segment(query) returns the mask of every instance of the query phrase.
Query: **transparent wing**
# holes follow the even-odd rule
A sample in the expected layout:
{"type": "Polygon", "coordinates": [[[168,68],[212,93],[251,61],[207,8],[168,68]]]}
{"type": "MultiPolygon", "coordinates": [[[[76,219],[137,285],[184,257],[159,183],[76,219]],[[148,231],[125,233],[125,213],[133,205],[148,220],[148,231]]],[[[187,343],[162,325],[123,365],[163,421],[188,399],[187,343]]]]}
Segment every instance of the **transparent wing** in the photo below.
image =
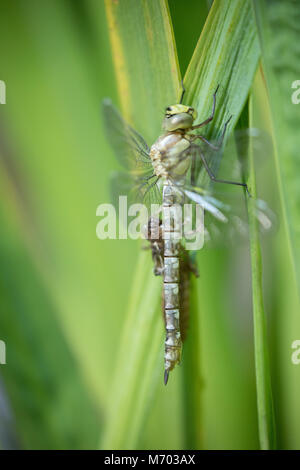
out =
{"type": "Polygon", "coordinates": [[[156,204],[161,205],[162,201],[162,195],[160,186],[158,184],[157,178],[150,173],[149,175],[138,175],[127,172],[114,172],[111,177],[110,185],[112,202],[117,209],[119,206],[119,196],[127,196],[128,206],[137,203],[143,204],[150,210],[152,204],[156,204]]]}
{"type": "MultiPolygon", "coordinates": [[[[205,219],[205,242],[207,247],[226,246],[235,246],[249,241],[249,231],[246,207],[244,213],[237,214],[231,210],[228,214],[228,222],[221,224],[210,216],[209,220],[205,219]]],[[[265,202],[266,201],[256,200],[256,216],[258,223],[259,230],[262,235],[269,235],[273,233],[276,228],[277,219],[275,215],[265,202]]]]}
{"type": "MultiPolygon", "coordinates": [[[[210,177],[201,157],[201,152],[212,174],[219,179],[243,183],[244,167],[246,160],[247,145],[251,136],[251,143],[256,160],[256,168],[266,160],[271,152],[271,142],[269,137],[257,129],[248,129],[244,131],[236,131],[234,138],[231,138],[224,148],[220,145],[220,141],[211,142],[211,146],[202,141],[200,145],[192,145],[190,150],[193,162],[183,190],[188,200],[201,205],[205,211],[205,225],[206,239],[211,246],[231,244],[248,239],[248,219],[244,188],[237,185],[214,182],[210,177]],[[237,157],[237,147],[239,157],[237,157]]],[[[264,201],[256,200],[256,213],[261,233],[271,233],[276,225],[276,217],[264,201]]]]}
{"type": "Polygon", "coordinates": [[[111,194],[113,203],[118,208],[119,196],[128,196],[128,204],[141,203],[145,204],[149,209],[152,204],[161,204],[161,191],[158,185],[158,180],[154,174],[151,160],[149,155],[150,149],[142,136],[127,123],[109,99],[105,99],[102,103],[102,108],[103,118],[106,134],[109,142],[114,151],[115,155],[118,160],[126,170],[126,172],[115,172],[111,178],[111,194]]]}
{"type": "MultiPolygon", "coordinates": [[[[183,189],[188,201],[200,204],[203,208],[205,213],[204,220],[205,245],[209,247],[222,246],[228,246],[247,241],[249,235],[247,210],[245,198],[241,191],[240,197],[235,197],[218,199],[200,188],[190,187],[183,189]]],[[[256,215],[260,232],[264,234],[272,233],[276,227],[276,217],[265,201],[258,199],[255,201],[256,211],[256,215]]]]}
{"type": "Polygon", "coordinates": [[[115,155],[118,160],[126,169],[131,170],[137,168],[152,167],[151,160],[149,156],[150,149],[142,136],[127,123],[112,103],[110,99],[104,99],[102,103],[102,113],[105,131],[109,142],[114,151],[115,155]]]}
{"type": "MultiPolygon", "coordinates": [[[[198,146],[205,158],[212,173],[218,178],[233,181],[242,181],[245,171],[247,147],[249,142],[250,137],[255,161],[255,167],[260,168],[267,160],[271,154],[272,148],[271,138],[264,132],[256,128],[250,128],[246,130],[236,130],[232,136],[228,140],[225,146],[221,145],[221,139],[214,141],[210,141],[210,145],[200,141],[198,146]]],[[[194,176],[196,185],[205,188],[209,188],[215,194],[221,194],[226,191],[231,191],[235,193],[237,189],[236,187],[213,182],[204,167],[201,158],[195,157],[195,169],[194,176]]]]}

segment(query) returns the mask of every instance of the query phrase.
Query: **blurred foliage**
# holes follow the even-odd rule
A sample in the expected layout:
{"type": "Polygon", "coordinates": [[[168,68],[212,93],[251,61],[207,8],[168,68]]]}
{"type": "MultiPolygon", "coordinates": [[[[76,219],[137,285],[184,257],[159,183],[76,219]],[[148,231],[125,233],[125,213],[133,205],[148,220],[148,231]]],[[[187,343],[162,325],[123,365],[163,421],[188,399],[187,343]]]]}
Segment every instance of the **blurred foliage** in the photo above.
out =
{"type": "MultiPolygon", "coordinates": [[[[109,201],[109,177],[117,164],[106,142],[100,117],[100,103],[103,97],[110,96],[151,143],[159,131],[163,108],[179,95],[180,76],[184,76],[207,16],[211,2],[170,0],[169,4],[178,53],[178,62],[167,3],[162,0],[121,2],[123,29],[118,29],[111,47],[109,39],[115,26],[113,14],[107,16],[108,9],[117,8],[119,2],[92,0],[52,0],[46,3],[35,0],[2,0],[0,21],[0,79],[6,82],[8,103],[0,106],[0,259],[0,339],[7,343],[7,365],[0,365],[0,418],[6,416],[0,431],[0,447],[45,448],[96,448],[99,442],[107,447],[122,445],[148,449],[184,448],[188,447],[250,449],[259,447],[254,363],[250,259],[248,246],[201,251],[198,257],[200,277],[195,284],[193,302],[198,304],[197,319],[193,319],[192,342],[197,335],[202,382],[196,413],[201,419],[189,424],[192,416],[190,402],[196,396],[185,385],[192,375],[185,360],[196,348],[187,345],[183,369],[175,372],[167,389],[161,384],[163,324],[159,310],[159,287],[152,275],[149,253],[143,253],[138,260],[139,244],[129,240],[98,240],[95,233],[97,205],[109,201]],[[110,422],[115,396],[124,407],[124,414],[110,422]],[[139,347],[142,355],[152,352],[146,362],[136,360],[134,347],[139,347]],[[121,377],[117,374],[125,363],[128,344],[132,348],[121,377]],[[116,65],[116,52],[121,60],[120,71],[116,65]]],[[[291,341],[300,338],[299,305],[295,279],[299,260],[298,148],[298,107],[291,104],[291,82],[299,78],[298,1],[263,1],[264,14],[255,8],[263,56],[262,66],[257,72],[252,91],[254,124],[270,134],[275,146],[265,165],[256,169],[258,196],[266,199],[278,214],[278,231],[262,245],[262,269],[278,443],[279,448],[300,448],[299,406],[300,369],[291,363],[291,341]]],[[[238,120],[254,75],[255,62],[252,55],[242,81],[231,82],[225,76],[223,104],[217,126],[219,130],[228,107],[238,120]]],[[[199,112],[205,114],[217,76],[206,76],[211,70],[206,61],[215,59],[205,49],[205,28],[198,44],[202,86],[197,92],[199,112]]],[[[216,67],[226,67],[221,55],[232,45],[229,40],[218,38],[222,47],[216,67]]],[[[234,70],[244,59],[245,43],[241,42],[239,54],[229,65],[234,70]]],[[[190,73],[190,80],[200,83],[196,66],[190,73]]],[[[226,0],[215,0],[212,7],[221,11],[226,0]]],[[[229,17],[237,6],[235,0],[228,9],[229,17]]],[[[240,20],[237,9],[233,21],[240,20]]],[[[249,51],[257,40],[255,33],[249,51]]]]}

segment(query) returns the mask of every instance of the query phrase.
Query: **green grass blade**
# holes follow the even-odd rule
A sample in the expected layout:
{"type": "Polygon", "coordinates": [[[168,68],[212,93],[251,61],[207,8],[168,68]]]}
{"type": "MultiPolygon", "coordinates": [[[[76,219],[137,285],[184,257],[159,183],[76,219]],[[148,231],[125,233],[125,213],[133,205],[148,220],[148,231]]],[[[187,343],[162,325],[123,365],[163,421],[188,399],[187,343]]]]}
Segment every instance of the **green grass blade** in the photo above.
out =
{"type": "Polygon", "coordinates": [[[264,307],[263,295],[261,255],[260,245],[258,237],[258,233],[257,220],[255,216],[255,203],[256,193],[255,176],[252,151],[250,154],[250,165],[249,188],[253,198],[248,200],[249,227],[250,235],[250,245],[252,273],[253,316],[254,320],[254,333],[255,355],[257,396],[258,416],[260,443],[261,449],[274,449],[276,445],[275,425],[269,363],[266,326],[266,321],[264,307]]]}
{"type": "MultiPolygon", "coordinates": [[[[172,29],[166,2],[162,0],[151,2],[131,0],[125,3],[106,1],[106,10],[121,108],[124,116],[146,137],[150,144],[160,133],[162,111],[168,103],[175,102],[179,92],[180,79],[172,29]]],[[[126,316],[110,398],[110,405],[106,416],[107,426],[100,445],[103,448],[136,448],[140,439],[140,433],[159,378],[158,372],[163,370],[162,340],[163,336],[163,324],[158,313],[158,305],[160,306],[161,279],[153,278],[149,252],[141,254],[133,284],[129,310],[126,316]],[[161,360],[161,368],[156,367],[161,360]]]]}
{"type": "Polygon", "coordinates": [[[292,104],[292,94],[297,90],[292,88],[292,83],[299,78],[299,2],[290,1],[282,2],[276,0],[272,2],[253,2],[255,10],[262,51],[262,87],[266,96],[264,109],[269,108],[269,132],[272,136],[274,149],[274,164],[278,188],[274,198],[279,199],[277,211],[280,224],[279,232],[273,245],[274,261],[272,268],[273,307],[272,318],[273,347],[272,358],[276,389],[275,401],[278,447],[288,449],[298,449],[300,438],[298,421],[299,411],[299,395],[300,379],[298,367],[290,362],[291,343],[299,336],[300,327],[299,278],[299,185],[298,180],[299,168],[298,150],[300,145],[298,127],[299,115],[299,104],[292,104]]]}
{"type": "Polygon", "coordinates": [[[106,9],[114,63],[117,80],[119,97],[123,114],[130,121],[136,124],[147,138],[154,138],[159,134],[161,127],[161,114],[167,103],[174,102],[179,93],[180,75],[173,34],[167,2],[163,0],[156,0],[152,2],[132,0],[126,2],[113,2],[106,0],[106,9]]]}
{"type": "MultiPolygon", "coordinates": [[[[260,52],[253,14],[250,1],[241,2],[237,0],[229,2],[214,2],[208,16],[185,76],[184,82],[186,89],[185,103],[194,106],[199,113],[198,122],[200,122],[210,115],[212,104],[212,96],[218,84],[221,84],[218,92],[215,118],[207,134],[216,139],[229,115],[233,114],[227,136],[235,125],[246,101],[258,63],[260,52]]],[[[185,394],[189,396],[189,400],[185,400],[185,417],[193,417],[188,439],[190,446],[201,446],[201,407],[199,402],[201,394],[201,380],[191,380],[191,371],[186,374],[190,375],[185,385],[185,394]]],[[[194,364],[194,376],[200,376],[200,357],[195,358],[195,348],[199,350],[199,346],[194,338],[195,344],[191,349],[187,348],[184,365],[188,370],[190,362],[194,364]]],[[[196,327],[193,335],[198,335],[196,327]]],[[[200,269],[205,271],[205,264],[200,269]]],[[[192,315],[197,315],[196,310],[192,315]]],[[[219,354],[216,349],[215,354],[219,354]]]]}
{"type": "MultiPolygon", "coordinates": [[[[271,373],[268,346],[268,339],[266,325],[266,318],[263,295],[262,261],[258,227],[258,221],[256,215],[256,200],[257,196],[254,157],[251,137],[248,143],[245,142],[245,151],[244,155],[248,155],[248,172],[247,183],[252,197],[247,199],[247,203],[249,227],[251,266],[252,284],[253,317],[254,329],[254,346],[257,400],[258,424],[260,445],[261,449],[267,450],[276,448],[276,437],[274,412],[271,382],[271,373]]],[[[254,126],[252,114],[253,104],[250,98],[249,107],[250,111],[248,115],[248,105],[247,103],[238,124],[238,129],[246,129],[254,126]]]]}
{"type": "Polygon", "coordinates": [[[299,43],[299,3],[291,1],[281,2],[276,0],[268,3],[263,0],[253,0],[256,21],[261,45],[263,70],[270,104],[274,147],[275,164],[282,209],[282,218],[286,234],[287,244],[287,251],[293,270],[295,284],[300,288],[300,196],[298,178],[299,159],[298,152],[300,141],[298,129],[299,105],[292,104],[292,83],[298,78],[299,72],[298,68],[300,48],[299,43]]]}
{"type": "Polygon", "coordinates": [[[260,52],[254,19],[250,1],[233,0],[229,2],[223,1],[214,2],[208,16],[184,79],[184,83],[187,90],[184,101],[196,107],[199,113],[198,121],[204,120],[211,113],[212,96],[219,83],[221,88],[218,92],[216,113],[211,134],[215,137],[230,114],[233,115],[228,133],[235,125],[246,100],[250,89],[257,66],[260,52]]]}

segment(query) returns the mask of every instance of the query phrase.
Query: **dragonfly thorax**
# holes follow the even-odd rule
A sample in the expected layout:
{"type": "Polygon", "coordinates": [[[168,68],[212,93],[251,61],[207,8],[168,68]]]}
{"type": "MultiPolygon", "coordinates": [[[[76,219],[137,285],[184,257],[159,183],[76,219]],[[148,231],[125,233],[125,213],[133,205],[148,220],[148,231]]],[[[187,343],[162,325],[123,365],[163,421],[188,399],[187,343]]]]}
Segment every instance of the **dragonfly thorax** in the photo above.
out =
{"type": "Polygon", "coordinates": [[[150,154],[155,174],[160,177],[167,178],[171,177],[174,180],[182,179],[188,170],[190,165],[190,157],[186,151],[190,146],[190,142],[183,134],[170,132],[159,137],[155,143],[151,146],[150,154]]]}

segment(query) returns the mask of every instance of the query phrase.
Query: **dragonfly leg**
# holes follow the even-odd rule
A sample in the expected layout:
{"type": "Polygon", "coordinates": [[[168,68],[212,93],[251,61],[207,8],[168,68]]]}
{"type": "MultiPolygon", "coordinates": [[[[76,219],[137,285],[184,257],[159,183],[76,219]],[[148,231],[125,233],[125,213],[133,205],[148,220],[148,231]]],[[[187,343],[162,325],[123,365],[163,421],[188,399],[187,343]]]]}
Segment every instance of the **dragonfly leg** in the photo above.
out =
{"type": "Polygon", "coordinates": [[[153,246],[153,259],[155,262],[154,270],[154,274],[157,276],[162,275],[164,271],[164,264],[161,252],[161,250],[158,243],[154,241],[153,246]]]}
{"type": "Polygon", "coordinates": [[[200,152],[200,156],[204,166],[209,176],[212,181],[220,183],[236,185],[241,186],[245,188],[248,195],[251,197],[248,187],[246,183],[233,181],[220,179],[216,178],[209,166],[202,152],[200,152]]]}
{"type": "Polygon", "coordinates": [[[201,135],[189,135],[192,137],[191,140],[192,141],[199,139],[205,143],[211,148],[214,150],[218,151],[222,146],[224,138],[224,137],[228,124],[230,121],[232,117],[232,114],[226,122],[225,122],[223,131],[221,136],[217,143],[217,145],[214,145],[203,136],[201,135]]]}
{"type": "Polygon", "coordinates": [[[154,267],[153,270],[154,275],[156,276],[160,276],[164,273],[164,269],[162,268],[154,267]]]}
{"type": "Polygon", "coordinates": [[[222,146],[223,142],[227,127],[229,123],[232,118],[232,115],[230,115],[230,116],[226,122],[225,122],[222,134],[218,142],[217,149],[218,151],[222,146]]]}
{"type": "Polygon", "coordinates": [[[180,104],[182,104],[183,98],[186,91],[185,86],[184,88],[183,80],[181,80],[182,93],[181,96],[180,100],[180,104]]]}
{"type": "Polygon", "coordinates": [[[204,121],[201,123],[197,125],[191,127],[192,130],[202,127],[206,125],[213,120],[215,114],[216,96],[217,93],[219,88],[219,85],[218,85],[213,95],[213,106],[211,115],[204,121]]]}
{"type": "Polygon", "coordinates": [[[199,135],[195,135],[193,139],[192,139],[193,141],[197,139],[199,139],[205,143],[211,148],[217,151],[221,147],[213,145],[212,143],[207,140],[204,136],[199,135]]]}

